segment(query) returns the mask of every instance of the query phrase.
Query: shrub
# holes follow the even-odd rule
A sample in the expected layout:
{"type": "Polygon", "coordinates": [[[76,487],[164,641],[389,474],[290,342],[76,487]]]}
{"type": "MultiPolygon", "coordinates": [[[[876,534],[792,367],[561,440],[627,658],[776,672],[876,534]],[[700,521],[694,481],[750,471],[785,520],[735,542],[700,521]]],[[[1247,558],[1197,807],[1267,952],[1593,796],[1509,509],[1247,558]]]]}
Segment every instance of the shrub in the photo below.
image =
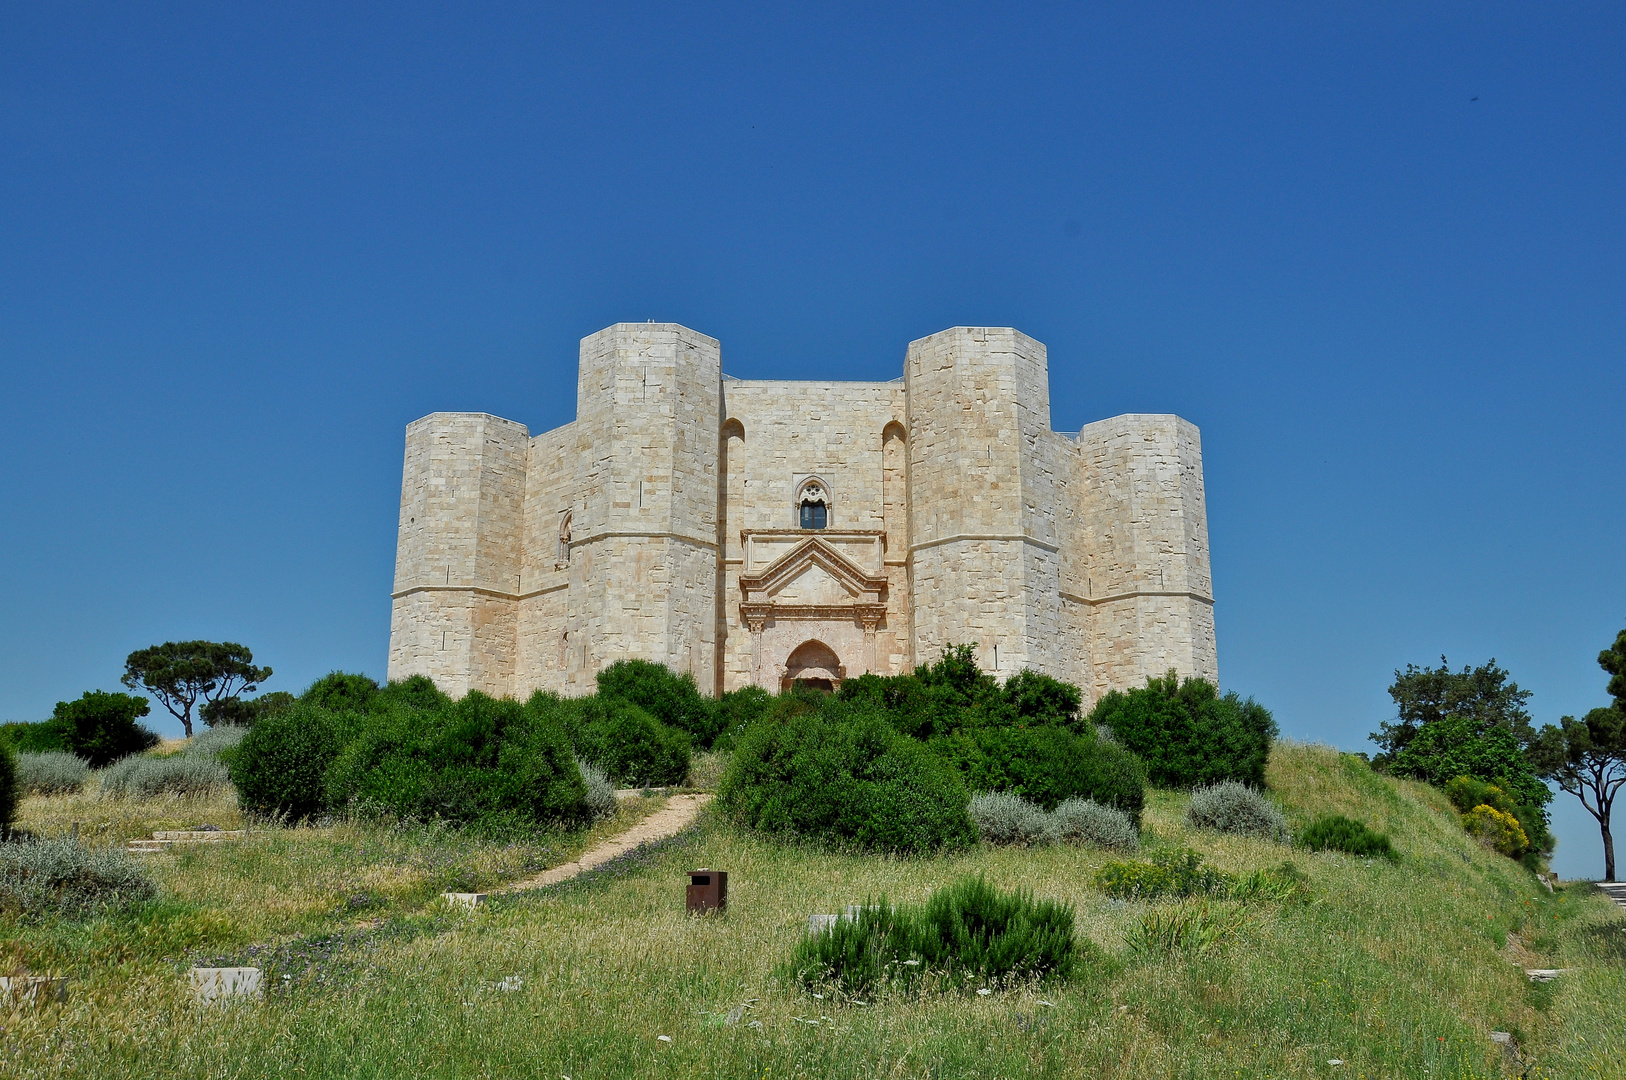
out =
{"type": "Polygon", "coordinates": [[[243,809],[251,814],[283,816],[296,821],[318,814],[327,807],[325,774],[360,722],[356,714],[339,714],[302,702],[282,713],[260,719],[232,752],[229,771],[243,809]]]}
{"type": "Polygon", "coordinates": [[[591,816],[596,819],[611,816],[617,811],[617,800],[614,786],[604,772],[591,763],[577,759],[576,764],[581,774],[586,792],[586,805],[591,816]]]}
{"type": "Polygon", "coordinates": [[[1286,821],[1280,810],[1258,790],[1234,781],[1223,782],[1193,790],[1186,812],[1186,822],[1195,827],[1285,842],[1288,838],[1286,821]]]}
{"type": "Polygon", "coordinates": [[[205,794],[230,785],[230,776],[226,766],[211,756],[182,754],[165,757],[133,755],[113,764],[101,774],[100,790],[111,796],[142,799],[168,795],[184,796],[205,794]]]}
{"type": "Polygon", "coordinates": [[[1023,796],[1049,810],[1070,798],[1085,798],[1121,810],[1138,824],[1142,812],[1146,772],[1138,757],[1120,746],[1086,735],[1078,735],[1057,726],[1026,728],[985,727],[964,729],[932,743],[933,748],[958,769],[972,791],[1005,791],[1023,796]]]}
{"type": "Polygon", "coordinates": [[[921,852],[970,844],[977,834],[968,813],[969,794],[956,772],[922,745],[898,732],[873,704],[829,698],[821,710],[765,720],[749,730],[737,748],[720,784],[719,803],[743,823],[763,831],[851,843],[861,847],[900,852],[921,852]]]}
{"type": "Polygon", "coordinates": [[[635,787],[680,784],[687,775],[690,763],[690,738],[688,733],[661,723],[643,709],[627,700],[600,694],[574,704],[575,723],[569,733],[577,754],[602,768],[616,782],[635,787]]]}
{"type": "Polygon", "coordinates": [[[1112,691],[1099,700],[1085,721],[1089,725],[1106,724],[1123,746],[1144,758],[1151,783],[1161,786],[1190,787],[1231,780],[1261,788],[1264,783],[1264,769],[1277,728],[1269,712],[1251,699],[1243,700],[1233,691],[1221,697],[1213,684],[1201,679],[1180,680],[1174,671],[1162,678],[1149,678],[1147,687],[1127,692],[1112,691]]]}
{"type": "Polygon", "coordinates": [[[53,719],[61,726],[66,750],[86,759],[93,768],[101,768],[120,758],[141,752],[157,744],[160,739],[155,733],[136,722],[138,717],[148,715],[150,706],[146,699],[126,694],[89,691],[76,701],[56,703],[53,719]]]}
{"type": "Polygon", "coordinates": [[[381,690],[376,681],[364,675],[334,671],[315,682],[300,695],[299,702],[331,711],[365,712],[370,706],[381,690]]]}
{"type": "Polygon", "coordinates": [[[1110,850],[1135,851],[1139,846],[1139,834],[1129,816],[1119,810],[1099,804],[1087,799],[1069,799],[1060,804],[1050,815],[1050,832],[1056,839],[1076,844],[1096,846],[1110,850]]]}
{"type": "Polygon", "coordinates": [[[382,703],[426,710],[439,710],[452,705],[452,699],[438,688],[431,678],[420,674],[388,683],[373,698],[369,699],[369,703],[382,703]]]}
{"type": "Polygon", "coordinates": [[[714,705],[717,715],[718,733],[712,749],[723,751],[732,750],[749,727],[769,714],[775,703],[775,697],[759,686],[749,685],[724,694],[714,705]]]}
{"type": "Polygon", "coordinates": [[[34,723],[14,721],[0,724],[0,740],[9,740],[16,752],[23,753],[68,752],[68,747],[63,724],[54,719],[34,723]]]}
{"type": "Polygon", "coordinates": [[[1464,827],[1467,832],[1485,846],[1503,855],[1513,858],[1521,856],[1529,847],[1529,840],[1517,819],[1513,815],[1482,803],[1464,816],[1464,827]]]}
{"type": "Polygon", "coordinates": [[[1463,817],[1464,828],[1492,848],[1510,857],[1519,858],[1527,854],[1545,855],[1552,852],[1555,842],[1547,826],[1545,810],[1537,805],[1517,803],[1510,791],[1515,786],[1505,781],[1490,783],[1463,774],[1445,785],[1446,794],[1463,817]],[[1518,828],[1517,834],[1491,817],[1483,816],[1473,824],[1468,820],[1479,806],[1485,806],[1510,819],[1518,828]],[[1519,835],[1523,842],[1514,842],[1519,835]]]}
{"type": "Polygon", "coordinates": [[[247,734],[247,728],[239,726],[222,726],[204,731],[193,737],[180,752],[187,757],[198,757],[221,758],[241,744],[247,734]]]}
{"type": "MultiPolygon", "coordinates": [[[[579,822],[588,816],[585,787],[563,730],[511,700],[498,700],[474,691],[445,709],[437,711],[402,708],[384,709],[365,718],[356,737],[347,743],[327,771],[325,790],[327,806],[348,805],[367,812],[385,812],[401,819],[499,828],[528,827],[540,822],[579,822]]],[[[264,724],[251,729],[252,740],[264,724]]]]}
{"type": "Polygon", "coordinates": [[[1205,894],[1222,895],[1230,892],[1234,879],[1214,868],[1202,865],[1202,857],[1190,849],[1157,853],[1149,862],[1108,862],[1096,874],[1096,885],[1113,898],[1136,900],[1150,900],[1166,897],[1180,898],[1205,894]]]}
{"type": "Polygon", "coordinates": [[[599,696],[622,699],[637,706],[665,725],[687,733],[694,744],[703,749],[710,749],[720,730],[720,718],[712,702],[701,695],[691,674],[679,675],[661,664],[640,660],[621,660],[600,671],[596,676],[599,696]]]}
{"type": "Polygon", "coordinates": [[[276,691],[245,700],[234,696],[207,702],[199,709],[199,718],[210,727],[248,727],[264,716],[270,715],[286,710],[298,700],[292,694],[285,691],[276,691]]]}
{"type": "Polygon", "coordinates": [[[1240,909],[1232,905],[1216,906],[1206,900],[1159,907],[1146,911],[1126,935],[1126,943],[1132,953],[1153,956],[1183,952],[1199,955],[1208,953],[1232,937],[1241,926],[1243,915],[1240,909]]]}
{"type": "Polygon", "coordinates": [[[18,756],[6,739],[0,737],[0,840],[9,836],[21,795],[18,756]]]}
{"type": "Polygon", "coordinates": [[[1018,795],[1001,792],[980,792],[972,797],[967,811],[981,839],[990,843],[1003,845],[1044,843],[1050,839],[1051,816],[1040,807],[1018,795]]]}
{"type": "Polygon", "coordinates": [[[1000,892],[980,877],[965,878],[935,893],[921,907],[892,908],[883,900],[862,906],[855,918],[840,920],[828,931],[802,940],[789,963],[789,977],[810,987],[832,983],[850,994],[870,991],[886,981],[907,985],[927,976],[960,986],[1066,977],[1072,970],[1079,952],[1074,936],[1074,914],[1070,906],[1052,901],[1036,901],[1028,891],[1000,892]]]}
{"type": "Polygon", "coordinates": [[[1316,819],[1299,834],[1298,842],[1312,851],[1337,850],[1364,857],[1398,858],[1388,836],[1369,829],[1365,824],[1335,813],[1316,819]]]}
{"type": "Polygon", "coordinates": [[[1018,722],[1032,726],[1051,725],[1077,729],[1080,722],[1079,712],[1083,697],[1078,687],[1030,669],[1024,669],[1007,680],[1003,687],[1003,696],[1013,711],[1018,722]]]}
{"type": "Polygon", "coordinates": [[[17,755],[18,774],[21,793],[28,795],[53,795],[78,793],[91,775],[88,763],[75,755],[60,751],[42,753],[22,753],[17,755]]]}
{"type": "Polygon", "coordinates": [[[54,839],[0,844],[0,911],[29,916],[83,917],[100,911],[130,906],[153,899],[158,891],[148,872],[123,851],[115,848],[89,849],[76,840],[54,839]]]}

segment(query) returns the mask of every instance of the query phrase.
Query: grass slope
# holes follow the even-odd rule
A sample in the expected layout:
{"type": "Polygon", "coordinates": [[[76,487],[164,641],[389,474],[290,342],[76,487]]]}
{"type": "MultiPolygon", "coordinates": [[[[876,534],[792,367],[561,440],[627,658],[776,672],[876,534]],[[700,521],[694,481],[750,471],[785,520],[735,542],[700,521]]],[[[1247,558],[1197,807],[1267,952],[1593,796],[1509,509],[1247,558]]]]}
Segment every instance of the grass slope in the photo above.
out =
{"type": "MultiPolygon", "coordinates": [[[[81,980],[69,1004],[7,1019],[1,1071],[37,1077],[620,1077],[709,1076],[1491,1077],[1502,1074],[1487,1032],[1511,1029],[1536,1064],[1532,1077],[1620,1076],[1626,1059],[1626,1030],[1617,1005],[1626,991],[1626,919],[1594,891],[1580,886],[1551,897],[1527,872],[1467,840],[1438,792],[1373,775],[1360,761],[1324,748],[1285,744],[1273,753],[1269,780],[1296,827],[1323,812],[1342,812],[1392,834],[1402,861],[1376,863],[1186,830],[1183,794],[1155,792],[1146,813],[1148,847],[1189,844],[1232,873],[1293,861],[1310,879],[1301,898],[1278,904],[1220,905],[1235,934],[1207,953],[1148,956],[1128,950],[1125,939],[1155,905],[1110,902],[1090,885],[1105,853],[1068,848],[980,849],[947,859],[887,860],[771,844],[708,818],[695,833],[564,887],[457,914],[427,900],[448,878],[428,864],[441,857],[479,877],[520,875],[501,850],[348,826],[254,838],[239,853],[201,852],[159,864],[176,921],[217,919],[190,948],[220,954],[251,940],[279,946],[251,954],[268,968],[273,990],[265,1001],[205,1011],[189,1002],[179,977],[179,937],[143,942],[152,914],[61,930],[0,925],[13,961],[55,959],[81,980]],[[1107,957],[1066,984],[840,1003],[779,985],[772,977],[814,912],[832,912],[876,894],[912,903],[964,873],[1075,904],[1079,928],[1107,957]],[[728,915],[694,920],[682,914],[684,871],[701,865],[731,870],[728,915]],[[332,913],[354,887],[381,897],[366,926],[332,913]],[[1532,987],[1515,964],[1573,969],[1550,986],[1532,987]]],[[[30,801],[29,822],[61,819],[30,801]]]]}

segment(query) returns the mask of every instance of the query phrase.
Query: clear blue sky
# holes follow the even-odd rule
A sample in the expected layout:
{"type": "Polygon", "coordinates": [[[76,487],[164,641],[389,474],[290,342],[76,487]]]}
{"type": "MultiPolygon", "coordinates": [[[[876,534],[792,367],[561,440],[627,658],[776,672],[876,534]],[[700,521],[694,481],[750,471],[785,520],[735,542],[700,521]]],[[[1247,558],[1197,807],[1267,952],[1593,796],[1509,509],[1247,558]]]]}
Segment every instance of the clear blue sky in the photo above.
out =
{"type": "MultiPolygon", "coordinates": [[[[432,410],[487,410],[542,431],[572,418],[577,340],[615,320],[676,320],[721,339],[725,370],[740,377],[893,378],[908,340],[957,324],[1014,325],[1049,344],[1055,427],[1065,431],[1119,412],[1179,412],[1203,429],[1222,681],[1273,708],[1286,735],[1357,749],[1392,709],[1384,689],[1404,663],[1501,661],[1531,691],[1538,722],[1606,702],[1595,655],[1626,622],[1626,439],[1626,6],[1529,4],[806,6],[5,4],[0,21],[0,718],[36,719],[87,688],[115,689],[126,652],[168,638],[238,639],[278,672],[266,688],[295,690],[331,668],[384,673],[404,424],[432,410]]],[[[1597,872],[1598,834],[1568,796],[1559,796],[1560,872],[1597,872]]]]}

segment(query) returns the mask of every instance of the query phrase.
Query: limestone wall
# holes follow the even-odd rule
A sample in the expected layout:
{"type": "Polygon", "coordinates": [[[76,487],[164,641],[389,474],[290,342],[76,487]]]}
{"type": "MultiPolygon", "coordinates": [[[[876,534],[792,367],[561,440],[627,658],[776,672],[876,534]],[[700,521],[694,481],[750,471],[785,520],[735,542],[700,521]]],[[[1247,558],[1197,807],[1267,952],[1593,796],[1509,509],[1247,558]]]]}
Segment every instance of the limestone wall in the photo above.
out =
{"type": "Polygon", "coordinates": [[[1003,678],[1027,666],[1047,671],[1058,666],[1057,651],[1062,622],[1058,592],[1059,544],[1054,518],[1056,474],[1063,460],[1050,446],[1047,358],[1043,345],[1012,329],[960,327],[911,343],[907,352],[908,466],[913,652],[918,662],[931,662],[947,644],[976,643],[982,666],[1003,678]]]}
{"type": "MultiPolygon", "coordinates": [[[[725,690],[749,684],[753,676],[753,645],[740,617],[738,579],[744,561],[739,539],[743,531],[792,529],[798,526],[796,497],[800,485],[812,476],[824,481],[831,501],[828,530],[886,530],[886,434],[901,435],[905,409],[902,381],[878,383],[739,380],[725,377],[722,384],[727,465],[723,518],[725,522],[722,682],[725,690]]],[[[877,665],[886,674],[908,669],[908,589],[890,588],[887,616],[876,635],[877,665]]],[[[805,639],[796,635],[813,630],[788,622],[764,640],[778,662],[805,639]]],[[[854,624],[851,634],[830,628],[818,631],[826,637],[840,637],[850,651],[842,656],[856,672],[862,634],[854,624]]],[[[889,536],[902,544],[906,531],[902,505],[896,506],[889,536]]],[[[888,547],[883,556],[902,577],[906,551],[888,547]]],[[[901,476],[894,476],[894,498],[901,497],[901,476]]],[[[894,467],[901,465],[902,451],[893,448],[894,467]]],[[[839,652],[845,646],[826,641],[839,652]]]]}
{"type": "Polygon", "coordinates": [[[1079,433],[1078,540],[1083,592],[1076,595],[1090,610],[1087,620],[1094,697],[1111,688],[1134,687],[1172,667],[1182,675],[1218,679],[1199,431],[1194,425],[1175,416],[1128,414],[1088,425],[1079,433]]]}
{"type": "Polygon", "coordinates": [[[721,427],[720,352],[717,341],[676,324],[618,324],[583,340],[574,439],[579,478],[580,524],[573,524],[569,633],[572,652],[582,656],[579,677],[566,680],[585,693],[594,672],[622,658],[646,659],[694,674],[702,687],[713,685],[716,664],[718,435],[721,427]]]}
{"type": "Polygon", "coordinates": [[[388,678],[427,673],[451,693],[475,688],[509,694],[516,658],[514,630],[520,574],[520,542],[528,434],[523,425],[488,415],[436,413],[414,422],[407,430],[388,678]]]}
{"type": "Polygon", "coordinates": [[[808,639],[826,643],[848,671],[904,672],[952,643],[974,642],[984,667],[1003,678],[1029,666],[1080,684],[1088,700],[1172,668],[1218,680],[1199,435],[1194,426],[1173,416],[1125,415],[1086,426],[1075,441],[1050,430],[1045,346],[1012,329],[960,327],[910,344],[903,379],[865,384],[724,379],[717,341],[676,324],[618,324],[582,340],[576,421],[531,439],[522,425],[483,414],[433,414],[407,427],[388,676],[427,674],[454,696],[474,688],[522,697],[539,688],[575,695],[593,691],[597,670],[624,657],[647,658],[693,674],[702,689],[714,693],[762,680],[808,639]],[[798,486],[814,476],[829,493],[828,541],[867,576],[866,596],[880,596],[874,575],[885,577],[884,614],[831,620],[846,587],[820,569],[780,585],[781,618],[752,637],[740,614],[746,532],[764,555],[796,549],[798,486]]]}

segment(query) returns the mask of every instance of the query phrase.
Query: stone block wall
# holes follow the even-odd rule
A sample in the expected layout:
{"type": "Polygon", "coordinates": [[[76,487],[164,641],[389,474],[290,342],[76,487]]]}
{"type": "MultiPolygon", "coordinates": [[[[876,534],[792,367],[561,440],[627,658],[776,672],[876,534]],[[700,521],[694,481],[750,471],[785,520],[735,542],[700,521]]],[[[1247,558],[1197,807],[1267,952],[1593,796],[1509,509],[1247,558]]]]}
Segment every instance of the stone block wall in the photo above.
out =
{"type": "Polygon", "coordinates": [[[523,425],[489,415],[436,413],[408,425],[405,457],[388,678],[427,673],[450,693],[476,689],[508,694],[516,660],[515,630],[520,572],[520,546],[528,433],[523,425]]]}
{"type": "Polygon", "coordinates": [[[809,640],[827,645],[847,671],[904,672],[952,643],[974,642],[984,667],[1003,678],[1029,666],[1081,685],[1088,700],[1169,669],[1218,679],[1199,438],[1196,427],[1174,416],[1129,415],[1087,425],[1075,440],[1051,431],[1045,346],[1010,328],[957,327],[910,344],[903,379],[871,383],[748,381],[723,377],[718,342],[677,324],[618,324],[582,340],[576,420],[532,439],[521,424],[482,414],[434,414],[408,425],[388,676],[428,674],[448,692],[590,694],[600,668],[629,656],[668,664],[713,694],[762,680],[809,640]],[[855,544],[871,614],[832,618],[843,588],[820,570],[783,587],[779,619],[750,632],[741,613],[746,534],[765,551],[794,551],[798,537],[765,535],[795,529],[799,485],[814,476],[828,489],[830,551],[855,544]]]}

